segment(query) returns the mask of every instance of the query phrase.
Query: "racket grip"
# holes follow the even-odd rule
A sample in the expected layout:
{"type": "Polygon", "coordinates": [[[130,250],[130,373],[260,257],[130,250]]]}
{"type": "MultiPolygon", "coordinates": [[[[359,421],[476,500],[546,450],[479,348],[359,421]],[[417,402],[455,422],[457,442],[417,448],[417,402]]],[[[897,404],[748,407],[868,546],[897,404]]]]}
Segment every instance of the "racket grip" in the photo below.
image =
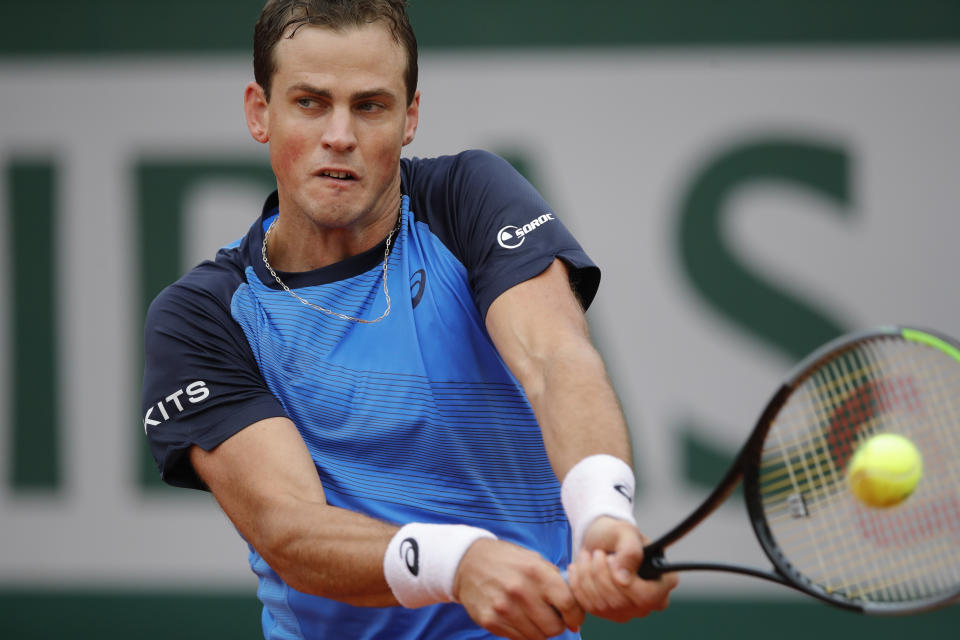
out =
{"type": "MultiPolygon", "coordinates": [[[[638,576],[645,580],[654,580],[660,577],[665,571],[663,567],[665,562],[662,551],[653,549],[645,549],[644,558],[638,570],[638,576]]],[[[561,569],[561,574],[564,580],[569,583],[569,575],[567,569],[561,569]]]]}
{"type": "Polygon", "coordinates": [[[663,550],[649,547],[644,549],[644,556],[637,572],[640,578],[646,580],[654,580],[660,577],[664,572],[664,559],[663,550]]]}

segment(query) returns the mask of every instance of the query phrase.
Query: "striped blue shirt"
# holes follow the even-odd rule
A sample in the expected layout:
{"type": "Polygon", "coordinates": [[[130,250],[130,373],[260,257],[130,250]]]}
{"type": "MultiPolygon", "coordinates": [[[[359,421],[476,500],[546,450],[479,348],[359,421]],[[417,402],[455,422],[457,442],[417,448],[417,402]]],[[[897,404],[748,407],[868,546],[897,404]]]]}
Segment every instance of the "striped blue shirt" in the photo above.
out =
{"type": "MultiPolygon", "coordinates": [[[[192,444],[209,450],[252,423],[268,417],[287,416],[296,424],[314,461],[329,503],[392,523],[422,522],[470,524],[536,551],[561,567],[569,561],[569,529],[559,498],[559,486],[546,455],[541,432],[523,390],[498,355],[483,324],[487,308],[501,292],[543,271],[557,256],[568,264],[580,298],[588,305],[596,290],[600,273],[536,191],[502,159],[481,151],[440,158],[402,160],[402,220],[387,264],[392,313],[375,325],[348,322],[311,309],[277,286],[259,254],[264,232],[278,212],[274,193],[247,235],[164,290],[151,305],[146,328],[146,359],[143,396],[144,426],[163,478],[172,485],[203,488],[186,455],[192,444]]],[[[360,608],[299,592],[286,585],[253,548],[249,563],[259,578],[265,638],[489,638],[457,604],[441,604],[413,610],[360,608]]],[[[366,252],[316,271],[279,274],[302,298],[357,318],[377,318],[385,309],[381,244],[366,252]]]]}

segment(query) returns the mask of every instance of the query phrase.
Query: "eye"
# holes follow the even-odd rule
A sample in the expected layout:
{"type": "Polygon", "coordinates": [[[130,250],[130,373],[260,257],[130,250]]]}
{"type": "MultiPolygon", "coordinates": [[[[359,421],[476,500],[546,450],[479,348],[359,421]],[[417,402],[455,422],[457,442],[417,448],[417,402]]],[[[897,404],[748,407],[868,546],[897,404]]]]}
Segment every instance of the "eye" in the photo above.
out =
{"type": "Polygon", "coordinates": [[[317,102],[314,98],[303,97],[296,100],[297,105],[303,108],[312,108],[316,106],[317,102]]]}
{"type": "Polygon", "coordinates": [[[383,104],[376,102],[370,101],[358,103],[357,108],[358,112],[359,111],[367,113],[373,113],[381,111],[385,108],[383,104]]]}

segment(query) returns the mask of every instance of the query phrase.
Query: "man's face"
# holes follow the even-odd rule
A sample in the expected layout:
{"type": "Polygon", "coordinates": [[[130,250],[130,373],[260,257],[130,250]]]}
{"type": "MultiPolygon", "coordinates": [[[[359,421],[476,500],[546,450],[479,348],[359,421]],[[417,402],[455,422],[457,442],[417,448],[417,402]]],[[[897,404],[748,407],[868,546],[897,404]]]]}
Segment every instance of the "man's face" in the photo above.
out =
{"type": "Polygon", "coordinates": [[[406,53],[383,24],[376,23],[339,32],[324,27],[302,26],[292,38],[283,37],[276,46],[271,96],[264,110],[262,141],[269,141],[271,163],[278,182],[281,210],[322,227],[363,229],[397,212],[400,192],[399,161],[402,147],[413,139],[418,119],[419,94],[411,105],[407,105],[405,81],[406,53]]]}

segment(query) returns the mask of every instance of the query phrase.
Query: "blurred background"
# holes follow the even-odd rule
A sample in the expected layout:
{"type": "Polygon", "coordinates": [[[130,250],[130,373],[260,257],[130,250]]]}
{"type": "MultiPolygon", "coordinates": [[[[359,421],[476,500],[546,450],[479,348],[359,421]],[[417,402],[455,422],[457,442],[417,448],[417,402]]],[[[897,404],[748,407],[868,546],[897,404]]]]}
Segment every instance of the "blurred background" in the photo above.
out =
{"type": "MultiPolygon", "coordinates": [[[[722,474],[781,378],[805,353],[842,332],[883,324],[910,323],[960,336],[960,301],[955,299],[960,227],[960,3],[953,0],[833,0],[646,0],[411,0],[411,16],[421,44],[422,123],[408,156],[428,156],[482,147],[504,155],[535,184],[604,270],[602,290],[589,313],[596,342],[604,353],[631,424],[640,483],[637,513],[643,530],[655,537],[697,505],[722,474]]],[[[209,495],[162,487],[146,450],[139,407],[143,313],[158,289],[247,230],[273,183],[264,148],[249,139],[241,109],[242,88],[252,78],[250,43],[262,0],[48,0],[38,5],[2,0],[0,15],[0,431],[0,636],[14,638],[174,638],[260,638],[256,585],[241,541],[209,495]]],[[[687,575],[668,612],[620,626],[591,619],[585,637],[713,637],[844,638],[859,632],[877,639],[952,633],[960,619],[958,607],[912,618],[869,619],[827,608],[778,587],[743,578],[687,575]]],[[[736,497],[672,555],[766,564],[736,497]]]]}

